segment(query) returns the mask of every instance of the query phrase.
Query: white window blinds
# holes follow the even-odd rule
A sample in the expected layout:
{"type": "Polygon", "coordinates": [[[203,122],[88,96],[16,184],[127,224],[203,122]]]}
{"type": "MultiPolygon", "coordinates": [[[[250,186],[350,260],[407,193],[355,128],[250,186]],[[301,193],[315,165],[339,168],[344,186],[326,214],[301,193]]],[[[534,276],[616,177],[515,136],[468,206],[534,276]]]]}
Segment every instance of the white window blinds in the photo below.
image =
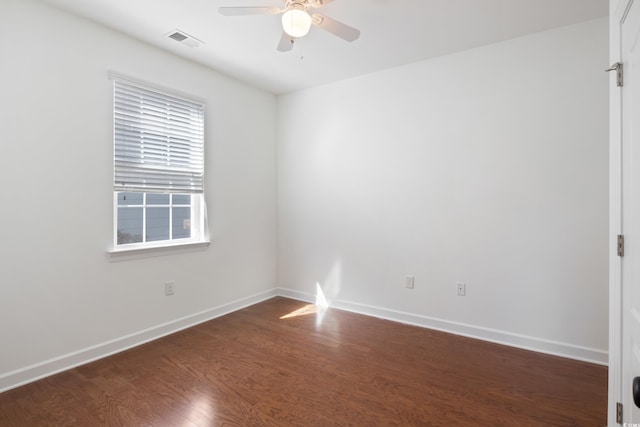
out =
{"type": "Polygon", "coordinates": [[[200,103],[165,93],[120,79],[114,78],[114,191],[181,193],[203,193],[204,157],[204,105],[200,103]]]}

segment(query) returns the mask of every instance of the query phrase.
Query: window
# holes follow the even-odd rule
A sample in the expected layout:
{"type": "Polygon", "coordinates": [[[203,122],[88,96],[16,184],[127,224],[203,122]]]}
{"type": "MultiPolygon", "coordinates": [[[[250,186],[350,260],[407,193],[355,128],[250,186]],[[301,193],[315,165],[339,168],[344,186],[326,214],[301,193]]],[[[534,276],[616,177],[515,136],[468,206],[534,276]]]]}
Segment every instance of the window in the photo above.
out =
{"type": "Polygon", "coordinates": [[[117,192],[117,244],[121,245],[134,243],[172,241],[177,241],[181,239],[191,239],[191,223],[192,219],[191,212],[193,203],[191,194],[168,194],[117,192]]]}
{"type": "Polygon", "coordinates": [[[117,77],[114,84],[114,250],[140,249],[205,242],[205,213],[203,196],[204,166],[204,104],[117,77]]]}

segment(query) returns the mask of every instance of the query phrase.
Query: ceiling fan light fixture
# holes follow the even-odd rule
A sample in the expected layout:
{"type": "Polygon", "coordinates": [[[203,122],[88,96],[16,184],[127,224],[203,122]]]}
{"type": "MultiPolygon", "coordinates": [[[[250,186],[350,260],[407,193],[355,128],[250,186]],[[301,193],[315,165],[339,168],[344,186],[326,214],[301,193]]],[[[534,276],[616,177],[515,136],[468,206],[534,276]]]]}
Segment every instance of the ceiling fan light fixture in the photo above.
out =
{"type": "Polygon", "coordinates": [[[299,9],[288,9],[282,16],[282,24],[285,32],[292,37],[301,37],[306,35],[310,29],[312,20],[310,15],[305,10],[299,9]]]}

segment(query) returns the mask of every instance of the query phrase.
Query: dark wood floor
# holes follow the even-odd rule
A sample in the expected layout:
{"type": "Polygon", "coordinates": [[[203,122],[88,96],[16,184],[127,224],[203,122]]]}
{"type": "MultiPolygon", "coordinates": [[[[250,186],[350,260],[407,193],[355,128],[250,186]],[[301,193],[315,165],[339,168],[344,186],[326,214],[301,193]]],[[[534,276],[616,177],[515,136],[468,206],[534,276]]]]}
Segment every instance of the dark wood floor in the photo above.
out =
{"type": "Polygon", "coordinates": [[[10,391],[0,394],[0,425],[7,426],[319,426],[341,425],[364,426],[559,426],[602,427],[606,425],[607,371],[605,367],[535,353],[331,309],[325,312],[321,320],[318,314],[282,317],[303,307],[304,303],[283,298],[275,298],[145,345],[10,391]]]}

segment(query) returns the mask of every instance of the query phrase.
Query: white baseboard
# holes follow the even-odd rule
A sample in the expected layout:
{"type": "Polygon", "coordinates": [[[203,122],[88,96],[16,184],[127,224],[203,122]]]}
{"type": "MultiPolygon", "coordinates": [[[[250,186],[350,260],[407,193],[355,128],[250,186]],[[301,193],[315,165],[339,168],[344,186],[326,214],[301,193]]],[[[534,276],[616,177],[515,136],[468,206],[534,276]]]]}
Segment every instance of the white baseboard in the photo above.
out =
{"type": "Polygon", "coordinates": [[[0,375],[0,393],[37,380],[114,354],[196,325],[271,298],[278,295],[276,288],[261,293],[247,297],[153,327],[125,336],[36,364],[0,375]]]}
{"type": "MultiPolygon", "coordinates": [[[[602,365],[608,365],[608,351],[590,348],[518,334],[430,317],[373,306],[341,300],[334,300],[330,302],[330,307],[352,312],[427,328],[514,347],[567,358],[602,365]]],[[[278,288],[278,295],[306,302],[315,302],[315,295],[295,290],[283,288],[278,288]]]]}
{"type": "MultiPolygon", "coordinates": [[[[315,302],[315,295],[290,289],[275,288],[270,290],[225,304],[141,331],[20,369],[0,375],[0,393],[57,373],[103,358],[171,334],[277,296],[282,296],[306,302],[315,302]]],[[[608,360],[608,352],[604,351],[512,333],[439,319],[415,314],[341,300],[333,300],[331,306],[338,309],[413,325],[534,351],[607,366],[608,360]]]]}

